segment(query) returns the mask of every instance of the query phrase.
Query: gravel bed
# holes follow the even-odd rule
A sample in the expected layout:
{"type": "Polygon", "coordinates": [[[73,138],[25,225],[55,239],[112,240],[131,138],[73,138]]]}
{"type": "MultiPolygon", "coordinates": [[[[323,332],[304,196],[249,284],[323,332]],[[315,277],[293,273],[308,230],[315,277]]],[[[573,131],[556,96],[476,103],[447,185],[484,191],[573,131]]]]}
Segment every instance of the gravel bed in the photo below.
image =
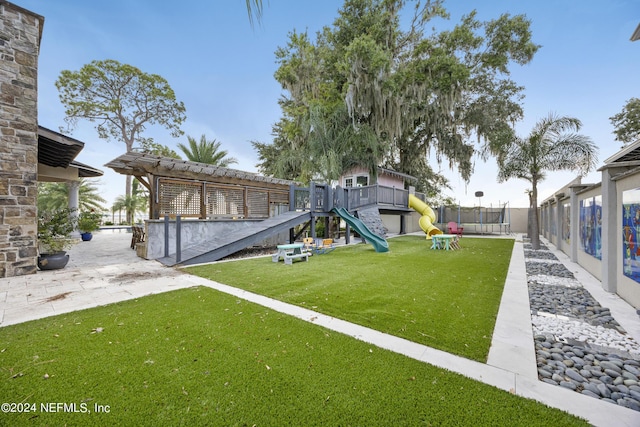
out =
{"type": "Polygon", "coordinates": [[[588,396],[600,399],[635,410],[640,412],[640,361],[613,353],[605,353],[593,350],[582,344],[561,342],[554,338],[550,338],[545,334],[536,334],[535,339],[535,344],[539,379],[544,382],[566,388],[588,396]]]}
{"type": "Polygon", "coordinates": [[[250,247],[240,251],[234,253],[228,256],[221,259],[222,260],[230,260],[247,258],[260,256],[271,255],[277,252],[276,246],[269,246],[267,247],[257,246],[255,247],[250,247]]]}
{"type": "Polygon", "coordinates": [[[611,328],[600,325],[592,325],[573,318],[568,318],[561,316],[551,316],[543,314],[544,315],[532,315],[532,319],[533,329],[535,334],[548,334],[558,341],[563,342],[573,341],[576,345],[582,345],[596,350],[609,349],[615,349],[614,353],[618,355],[625,351],[630,359],[640,355],[640,350],[636,341],[618,328],[611,328]]]}
{"type": "Polygon", "coordinates": [[[527,274],[537,275],[541,274],[559,277],[570,278],[574,278],[574,276],[562,263],[558,262],[552,262],[526,261],[526,270],[527,274]]]}
{"type": "Polygon", "coordinates": [[[627,334],[614,318],[608,308],[602,307],[562,263],[556,262],[557,257],[541,244],[541,250],[534,251],[529,244],[525,243],[525,257],[538,371],[538,376],[541,381],[566,388],[582,394],[635,410],[640,412],[640,344],[627,334]]]}
{"type": "Polygon", "coordinates": [[[529,282],[529,289],[531,312],[533,316],[539,313],[545,313],[564,316],[576,319],[594,326],[601,326],[612,329],[623,330],[616,320],[612,317],[609,309],[601,306],[591,295],[591,294],[582,287],[570,288],[559,286],[552,286],[529,282]]]}
{"type": "MultiPolygon", "coordinates": [[[[527,250],[533,250],[532,244],[526,241],[524,243],[524,249],[527,250]]],[[[540,243],[540,247],[539,250],[549,251],[547,250],[549,250],[547,246],[542,243],[540,243]]]]}
{"type": "Polygon", "coordinates": [[[534,283],[542,285],[547,285],[569,287],[569,288],[582,287],[582,285],[579,281],[574,278],[567,278],[548,275],[542,274],[537,275],[528,275],[528,283],[534,283]]]}
{"type": "Polygon", "coordinates": [[[528,259],[532,259],[553,260],[558,261],[558,259],[554,254],[547,250],[527,250],[525,249],[524,253],[526,258],[528,259]]]}

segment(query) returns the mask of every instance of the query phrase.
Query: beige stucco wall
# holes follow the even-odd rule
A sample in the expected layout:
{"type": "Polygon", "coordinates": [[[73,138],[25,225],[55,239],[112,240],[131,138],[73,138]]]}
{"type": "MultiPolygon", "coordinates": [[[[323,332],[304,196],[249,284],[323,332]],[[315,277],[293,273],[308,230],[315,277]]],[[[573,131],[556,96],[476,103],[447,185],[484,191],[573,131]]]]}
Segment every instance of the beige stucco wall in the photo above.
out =
{"type": "Polygon", "coordinates": [[[558,228],[557,219],[557,202],[551,202],[547,211],[550,226],[549,227],[547,236],[546,236],[549,241],[557,247],[558,244],[557,239],[557,232],[558,228]]]}
{"type": "MultiPolygon", "coordinates": [[[[511,208],[507,215],[507,219],[510,219],[510,233],[526,233],[527,229],[528,212],[528,208],[511,208]]],[[[399,233],[400,229],[400,215],[381,215],[384,224],[390,233],[399,233]]],[[[406,233],[421,232],[419,224],[420,214],[417,212],[412,212],[406,215],[406,233]]],[[[495,225],[492,232],[491,226],[487,227],[485,233],[500,233],[499,227],[495,225]]],[[[446,232],[446,224],[435,224],[444,232],[446,232]]],[[[502,233],[504,234],[507,230],[503,226],[502,233]]],[[[474,232],[474,228],[469,228],[470,232],[474,232]]],[[[480,232],[479,225],[476,231],[480,232]]]]}
{"type": "Polygon", "coordinates": [[[510,229],[512,233],[527,233],[528,219],[528,208],[511,208],[509,214],[507,214],[507,218],[510,222],[510,229]]]}
{"type": "Polygon", "coordinates": [[[558,207],[560,210],[560,215],[558,220],[557,247],[568,256],[570,256],[571,250],[571,240],[576,237],[570,235],[570,218],[569,218],[571,207],[571,202],[569,197],[565,197],[559,201],[558,207]],[[570,238],[566,239],[567,234],[570,238]]]}
{"type": "Polygon", "coordinates": [[[71,181],[75,181],[79,180],[78,169],[74,167],[63,168],[61,167],[53,167],[41,164],[37,165],[38,180],[44,182],[71,181]]]}

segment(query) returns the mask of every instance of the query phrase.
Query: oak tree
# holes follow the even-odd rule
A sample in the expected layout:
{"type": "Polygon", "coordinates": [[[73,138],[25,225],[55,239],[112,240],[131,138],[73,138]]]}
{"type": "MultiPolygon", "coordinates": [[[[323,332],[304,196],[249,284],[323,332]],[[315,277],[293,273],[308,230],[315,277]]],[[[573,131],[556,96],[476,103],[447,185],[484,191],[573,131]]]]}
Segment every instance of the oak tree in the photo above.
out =
{"type": "Polygon", "coordinates": [[[530,22],[523,16],[503,15],[491,21],[479,22],[474,10],[450,30],[427,33],[433,19],[449,17],[441,1],[416,2],[414,10],[405,10],[406,0],[346,0],[332,26],[323,28],[314,40],[306,33],[291,32],[287,45],[275,51],[279,66],[275,76],[286,92],[281,100],[282,118],[274,128],[274,144],[255,143],[262,172],[288,178],[306,180],[317,176],[333,179],[355,164],[367,167],[374,176],[378,166],[385,166],[420,178],[419,187],[423,190],[443,185],[443,178],[435,173],[428,162],[430,153],[435,153],[438,162],[446,161],[467,181],[472,173],[474,156],[498,155],[514,140],[513,124],[522,118],[522,88],[509,78],[511,64],[528,64],[539,47],[531,41],[530,22]],[[409,17],[409,25],[401,26],[401,17],[409,17]]]}
{"type": "MultiPolygon", "coordinates": [[[[178,101],[173,90],[167,81],[159,75],[146,73],[133,66],[113,60],[97,60],[83,66],[79,71],[63,70],[55,83],[59,93],[59,97],[65,108],[65,120],[70,128],[74,128],[79,119],[85,119],[95,123],[99,137],[106,140],[113,139],[124,143],[127,151],[131,151],[136,143],[142,146],[153,141],[143,135],[148,126],[159,125],[169,130],[171,135],[176,137],[182,134],[180,126],[186,118],[184,104],[178,101]]],[[[127,176],[125,194],[131,196],[131,176],[127,176]]]]}

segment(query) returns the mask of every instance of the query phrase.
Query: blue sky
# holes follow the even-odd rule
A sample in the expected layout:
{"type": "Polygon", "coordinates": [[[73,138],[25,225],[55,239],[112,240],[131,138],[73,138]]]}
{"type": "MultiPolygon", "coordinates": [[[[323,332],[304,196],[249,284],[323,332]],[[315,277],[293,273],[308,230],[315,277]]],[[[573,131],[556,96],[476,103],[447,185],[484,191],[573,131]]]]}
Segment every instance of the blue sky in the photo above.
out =
{"type": "MultiPolygon", "coordinates": [[[[339,0],[266,0],[262,24],[250,27],[244,0],[205,1],[201,0],[113,0],[106,2],[79,0],[12,0],[16,4],[44,17],[45,21],[39,61],[39,124],[54,130],[64,124],[64,112],[54,83],[63,69],[76,70],[93,60],[113,59],[136,66],[145,72],[159,74],[167,80],[187,109],[187,120],[183,126],[185,136],[174,139],[162,128],[150,129],[147,136],[173,148],[188,135],[198,138],[203,134],[222,142],[222,147],[239,160],[238,169],[254,171],[258,158],[249,141],[271,142],[271,126],[281,117],[277,101],[283,92],[273,76],[277,66],[274,53],[278,46],[284,46],[291,30],[315,32],[326,25],[331,25],[343,3],[339,0]]],[[[640,43],[629,40],[640,19],[640,2],[636,0],[541,0],[531,1],[513,0],[491,1],[447,0],[445,6],[451,14],[450,25],[458,22],[461,16],[476,8],[481,20],[497,18],[501,13],[524,14],[532,21],[533,41],[543,46],[529,65],[512,67],[512,78],[525,88],[525,119],[516,125],[517,134],[526,137],[537,120],[552,112],[579,118],[583,123],[582,133],[591,137],[599,147],[599,164],[621,147],[614,139],[609,117],[619,112],[630,97],[640,97],[640,43]]],[[[509,201],[512,207],[526,207],[528,182],[516,180],[497,185],[495,163],[478,160],[471,181],[467,184],[444,164],[439,168],[450,178],[453,189],[445,192],[466,206],[477,205],[476,191],[484,191],[483,206],[509,201]]],[[[110,205],[116,197],[124,192],[124,177],[101,166],[124,152],[124,143],[101,141],[90,123],[82,121],[72,135],[87,144],[77,160],[105,170],[99,189],[110,205]]],[[[542,199],[574,178],[573,173],[552,173],[539,187],[542,199]]],[[[591,173],[583,182],[599,182],[599,173],[591,173]]]]}

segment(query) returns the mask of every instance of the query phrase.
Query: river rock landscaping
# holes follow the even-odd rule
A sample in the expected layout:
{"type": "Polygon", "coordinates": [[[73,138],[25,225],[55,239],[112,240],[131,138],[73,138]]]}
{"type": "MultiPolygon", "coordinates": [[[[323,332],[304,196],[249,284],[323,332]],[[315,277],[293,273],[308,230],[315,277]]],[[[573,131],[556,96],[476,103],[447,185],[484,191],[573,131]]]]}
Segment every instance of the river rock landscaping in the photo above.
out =
{"type": "Polygon", "coordinates": [[[524,243],[526,268],[538,371],[538,376],[541,381],[573,390],[579,393],[603,400],[635,410],[640,412],[640,344],[626,333],[613,317],[608,308],[601,306],[573,275],[548,248],[541,244],[540,250],[533,250],[529,243],[524,243]]]}

